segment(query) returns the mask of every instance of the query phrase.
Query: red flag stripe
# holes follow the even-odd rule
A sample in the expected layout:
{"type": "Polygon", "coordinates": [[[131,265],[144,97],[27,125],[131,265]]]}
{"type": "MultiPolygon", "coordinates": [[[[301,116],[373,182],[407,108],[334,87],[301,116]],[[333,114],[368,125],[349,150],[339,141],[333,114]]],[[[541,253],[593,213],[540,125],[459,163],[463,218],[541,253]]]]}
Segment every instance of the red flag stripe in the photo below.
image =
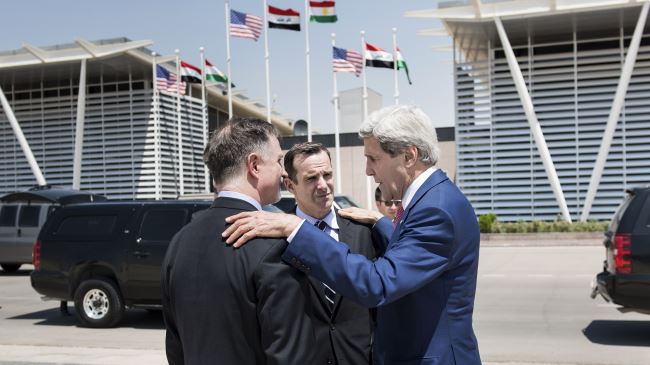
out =
{"type": "Polygon", "coordinates": [[[292,9],[281,9],[268,5],[269,11],[270,14],[285,16],[300,16],[300,13],[292,9]]]}
{"type": "Polygon", "coordinates": [[[310,1],[310,7],[322,7],[324,8],[335,7],[335,2],[333,1],[321,1],[323,2],[310,1]]]}
{"type": "Polygon", "coordinates": [[[199,68],[192,65],[183,61],[181,61],[181,67],[182,67],[186,68],[191,69],[200,74],[201,74],[201,70],[199,68]]]}
{"type": "Polygon", "coordinates": [[[366,50],[380,52],[385,52],[384,50],[376,46],[366,42],[366,50]]]}

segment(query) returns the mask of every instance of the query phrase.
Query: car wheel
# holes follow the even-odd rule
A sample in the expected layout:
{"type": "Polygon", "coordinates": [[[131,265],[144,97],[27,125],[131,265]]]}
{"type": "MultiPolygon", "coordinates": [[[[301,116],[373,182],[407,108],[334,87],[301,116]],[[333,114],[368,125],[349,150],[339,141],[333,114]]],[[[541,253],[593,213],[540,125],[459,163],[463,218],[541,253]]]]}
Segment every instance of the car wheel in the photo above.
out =
{"type": "Polygon", "coordinates": [[[80,324],[85,327],[102,328],[113,327],[121,320],[124,310],[124,304],[116,286],[113,282],[105,279],[90,279],[82,282],[75,292],[74,299],[75,311],[80,324]]]}
{"type": "Polygon", "coordinates": [[[16,272],[21,266],[21,264],[0,264],[0,268],[1,266],[4,272],[11,273],[16,272]]]}

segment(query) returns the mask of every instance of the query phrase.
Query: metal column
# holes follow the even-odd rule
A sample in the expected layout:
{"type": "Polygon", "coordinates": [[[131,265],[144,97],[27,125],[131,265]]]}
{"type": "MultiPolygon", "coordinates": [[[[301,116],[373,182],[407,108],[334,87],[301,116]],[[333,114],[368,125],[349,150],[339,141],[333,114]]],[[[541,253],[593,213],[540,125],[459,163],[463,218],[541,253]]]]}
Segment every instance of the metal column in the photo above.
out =
{"type": "Polygon", "coordinates": [[[647,17],[650,3],[646,2],[642,7],[625,60],[611,109],[609,114],[600,149],[592,172],[589,186],[580,220],[584,222],[588,217],[597,192],[616,128],[634,67],[647,17]]]}
{"type": "Polygon", "coordinates": [[[32,171],[37,181],[38,185],[46,185],[46,181],[42,173],[27,141],[17,120],[1,87],[0,88],[0,101],[11,126],[32,171]]]}
{"type": "Polygon", "coordinates": [[[80,188],[81,171],[84,133],[85,114],[86,94],[86,66],[87,62],[86,59],[81,59],[81,67],[79,79],[79,87],[77,103],[76,124],[75,142],[73,164],[73,171],[72,188],[79,190],[80,188]]]}
{"type": "Polygon", "coordinates": [[[558,176],[542,131],[538,120],[535,113],[533,104],[522,74],[511,46],[506,33],[499,17],[495,17],[495,22],[499,37],[503,47],[513,80],[523,107],[533,136],[535,141],[554,195],[563,217],[566,221],[571,222],[571,219],[566,202],[559,180],[558,176]]]}

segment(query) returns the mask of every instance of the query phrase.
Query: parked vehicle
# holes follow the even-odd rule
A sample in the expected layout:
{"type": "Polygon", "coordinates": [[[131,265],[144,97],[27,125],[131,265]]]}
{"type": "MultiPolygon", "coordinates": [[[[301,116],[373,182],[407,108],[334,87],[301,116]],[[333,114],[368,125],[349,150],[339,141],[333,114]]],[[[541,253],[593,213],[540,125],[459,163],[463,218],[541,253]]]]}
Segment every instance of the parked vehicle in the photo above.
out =
{"type": "Polygon", "coordinates": [[[39,186],[25,191],[7,194],[0,198],[0,265],[5,272],[13,272],[18,270],[22,264],[31,263],[32,247],[47,217],[52,211],[53,207],[77,202],[107,200],[103,196],[85,192],[48,186],[39,186]]]}
{"type": "MultiPolygon", "coordinates": [[[[286,191],[282,191],[281,200],[274,204],[274,205],[281,210],[285,212],[291,212],[294,208],[296,204],[294,196],[290,192],[286,191]]],[[[359,207],[353,200],[346,196],[340,195],[335,195],[334,200],[334,204],[335,208],[339,209],[351,207],[359,207]]]]}
{"type": "Polygon", "coordinates": [[[650,187],[626,190],[627,196],[616,212],[605,235],[606,258],[602,272],[597,274],[591,297],[594,298],[599,294],[606,300],[622,306],[621,311],[634,311],[650,314],[650,187]]]}
{"type": "Polygon", "coordinates": [[[31,286],[46,299],[54,299],[62,301],[73,301],[77,318],[80,324],[87,327],[111,327],[119,323],[126,308],[158,309],[161,304],[160,267],[171,238],[196,215],[211,205],[211,201],[154,201],[144,202],[131,201],[77,204],[60,207],[53,212],[43,227],[33,250],[34,270],[31,275],[31,286]]]}

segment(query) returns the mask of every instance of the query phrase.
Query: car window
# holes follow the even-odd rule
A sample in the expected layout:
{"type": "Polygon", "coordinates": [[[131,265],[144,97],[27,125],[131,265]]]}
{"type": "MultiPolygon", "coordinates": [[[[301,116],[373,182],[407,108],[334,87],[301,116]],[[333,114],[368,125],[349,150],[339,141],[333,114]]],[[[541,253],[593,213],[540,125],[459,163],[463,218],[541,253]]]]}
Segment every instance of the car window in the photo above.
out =
{"type": "Polygon", "coordinates": [[[11,227],[15,226],[16,219],[16,215],[18,207],[15,205],[3,205],[0,210],[0,226],[11,227]]]}
{"type": "Polygon", "coordinates": [[[338,206],[338,208],[342,209],[352,207],[358,207],[358,205],[348,198],[344,196],[339,196],[334,198],[334,199],[338,206]]]}
{"type": "Polygon", "coordinates": [[[186,221],[187,211],[183,209],[153,209],[146,212],[141,225],[139,237],[143,240],[154,241],[168,241],[184,226],[186,221]]]}
{"type": "Polygon", "coordinates": [[[29,206],[23,205],[21,207],[18,222],[19,227],[38,227],[39,223],[39,218],[41,206],[37,205],[33,206],[29,206]]]}
{"type": "Polygon", "coordinates": [[[63,219],[55,233],[58,236],[65,236],[69,238],[100,239],[109,239],[113,233],[117,220],[117,216],[113,215],[97,215],[95,216],[70,216],[63,219]]]}
{"type": "Polygon", "coordinates": [[[634,195],[628,193],[625,198],[625,199],[617,209],[610,223],[609,227],[609,231],[616,233],[621,219],[634,197],[634,195]]]}

